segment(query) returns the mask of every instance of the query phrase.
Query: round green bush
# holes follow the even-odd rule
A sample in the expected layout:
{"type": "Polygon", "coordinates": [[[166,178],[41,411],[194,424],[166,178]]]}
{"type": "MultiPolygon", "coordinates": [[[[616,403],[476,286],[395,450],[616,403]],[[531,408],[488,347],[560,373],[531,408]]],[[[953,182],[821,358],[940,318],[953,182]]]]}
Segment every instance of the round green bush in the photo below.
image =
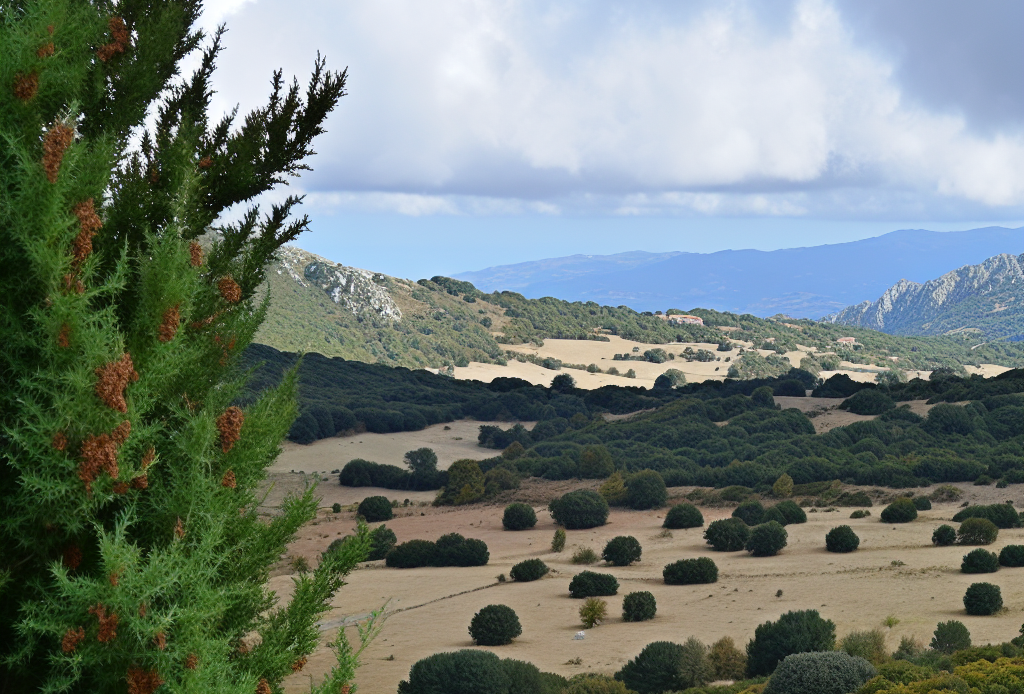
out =
{"type": "Polygon", "coordinates": [[[602,559],[615,566],[627,566],[641,559],[642,548],[639,542],[635,537],[629,536],[617,536],[607,543],[602,552],[602,559]]]}
{"type": "Polygon", "coordinates": [[[739,551],[743,549],[750,535],[750,529],[741,519],[735,518],[715,520],[708,525],[704,533],[705,541],[716,551],[739,551]]]}
{"type": "Polygon", "coordinates": [[[334,503],[332,506],[332,512],[335,513],[340,513],[342,509],[341,504],[339,503],[334,503]]]}
{"type": "Polygon", "coordinates": [[[385,559],[388,554],[396,545],[397,541],[397,537],[393,531],[382,524],[370,533],[371,549],[365,561],[372,561],[385,559]]]}
{"type": "Polygon", "coordinates": [[[999,555],[999,565],[1006,567],[1024,567],[1024,545],[1007,545],[1002,548],[999,555]]]}
{"type": "Polygon", "coordinates": [[[966,591],[963,600],[966,611],[969,615],[982,616],[992,615],[1002,609],[1003,605],[1000,587],[989,583],[974,583],[966,591]]]}
{"type": "Polygon", "coordinates": [[[435,560],[437,566],[447,566],[466,567],[487,565],[489,558],[489,552],[485,543],[477,539],[468,539],[457,533],[451,533],[441,536],[436,543],[436,555],[435,560]]]}
{"type": "Polygon", "coordinates": [[[855,551],[859,546],[859,538],[849,526],[841,525],[829,531],[826,536],[826,547],[827,551],[835,553],[847,553],[855,551]]]}
{"type": "Polygon", "coordinates": [[[549,505],[549,510],[555,522],[567,529],[586,529],[600,526],[606,523],[609,512],[608,504],[600,494],[590,490],[578,490],[564,495],[558,499],[553,500],[549,505]]]}
{"type": "Polygon", "coordinates": [[[807,516],[805,511],[795,502],[791,500],[784,500],[772,507],[782,512],[786,520],[786,524],[801,524],[807,522],[807,516]]]}
{"type": "Polygon", "coordinates": [[[788,655],[776,668],[762,694],[847,694],[855,691],[876,674],[875,668],[864,658],[852,656],[842,651],[834,652],[811,652],[788,655]]]}
{"type": "Polygon", "coordinates": [[[394,568],[414,568],[436,565],[437,549],[435,543],[425,540],[415,539],[400,544],[393,548],[385,557],[386,566],[394,568]]]}
{"type": "Polygon", "coordinates": [[[746,550],[754,556],[759,557],[775,556],[787,545],[788,533],[782,525],[774,521],[770,521],[753,528],[745,546],[746,550]]]}
{"type": "Polygon", "coordinates": [[[1022,523],[1020,515],[1010,504],[1004,504],[980,505],[970,506],[962,510],[952,517],[954,522],[961,522],[969,518],[986,518],[991,521],[999,528],[1005,529],[1021,527],[1022,523]]]}
{"type": "Polygon", "coordinates": [[[761,503],[755,500],[742,502],[732,513],[732,517],[740,519],[748,526],[754,526],[761,523],[765,510],[761,503]]]}
{"type": "Polygon", "coordinates": [[[496,646],[509,644],[515,638],[521,635],[522,629],[516,613],[507,605],[488,605],[475,614],[469,627],[469,632],[475,643],[481,646],[496,646]]]}
{"type": "Polygon", "coordinates": [[[909,498],[903,497],[898,499],[886,507],[880,514],[881,521],[885,523],[905,523],[913,521],[917,518],[917,509],[909,498]]]}
{"type": "Polygon", "coordinates": [[[399,694],[507,694],[509,687],[508,677],[501,666],[501,661],[493,652],[479,650],[464,649],[459,651],[438,653],[417,661],[410,670],[409,679],[400,683],[398,689],[399,694]]]}
{"type": "Polygon", "coordinates": [[[702,514],[698,508],[692,504],[686,503],[673,506],[666,515],[663,525],[663,527],[670,529],[683,529],[696,527],[700,527],[704,525],[704,519],[702,514]]]}
{"type": "Polygon", "coordinates": [[[850,516],[851,519],[859,519],[867,517],[871,515],[870,511],[860,509],[852,512],[850,516]]]}
{"type": "Polygon", "coordinates": [[[997,571],[999,567],[998,557],[995,553],[979,548],[978,548],[965,555],[962,560],[961,568],[961,572],[970,574],[983,573],[991,573],[997,571]]]}
{"type": "Polygon", "coordinates": [[[772,506],[765,510],[765,511],[761,518],[761,523],[766,523],[773,520],[783,526],[787,525],[788,522],[785,516],[776,506],[772,506]]]}
{"type": "Polygon", "coordinates": [[[664,505],[667,500],[667,489],[663,478],[658,472],[650,470],[643,470],[628,477],[626,481],[627,503],[631,508],[639,510],[658,508],[664,505]]]}
{"type": "Polygon", "coordinates": [[[535,526],[537,519],[534,509],[530,505],[519,502],[510,504],[505,508],[502,521],[503,527],[507,530],[517,531],[522,530],[529,529],[535,526]]]}
{"type": "Polygon", "coordinates": [[[513,581],[522,582],[528,582],[540,579],[549,572],[549,568],[541,559],[532,558],[516,564],[511,568],[510,575],[513,581]]]}
{"type": "Polygon", "coordinates": [[[618,583],[613,575],[589,571],[583,571],[573,577],[570,583],[569,592],[571,597],[579,599],[598,596],[609,596],[617,594],[618,583]]]}
{"type": "Polygon", "coordinates": [[[713,560],[706,557],[680,560],[665,566],[663,570],[663,579],[666,584],[673,585],[707,584],[717,582],[718,576],[718,570],[713,560]]]}
{"type": "Polygon", "coordinates": [[[647,591],[638,591],[626,595],[623,600],[622,611],[622,615],[623,621],[630,622],[636,622],[650,620],[655,616],[657,610],[655,598],[653,594],[647,591]]]}
{"type": "Polygon", "coordinates": [[[390,502],[385,496],[372,496],[363,499],[360,503],[357,510],[357,514],[363,517],[369,523],[391,520],[393,517],[392,507],[390,502]]]}
{"type": "Polygon", "coordinates": [[[932,541],[936,546],[949,546],[955,544],[957,535],[956,531],[952,526],[944,524],[940,526],[933,532],[932,541]]]}
{"type": "Polygon", "coordinates": [[[998,528],[993,522],[985,518],[977,517],[965,519],[961,524],[957,532],[957,543],[965,545],[986,545],[990,544],[996,540],[998,536],[998,528]]]}
{"type": "Polygon", "coordinates": [[[753,638],[747,645],[747,676],[752,677],[766,676],[771,674],[783,659],[792,654],[799,653],[833,651],[835,646],[835,624],[830,620],[822,619],[816,610],[788,611],[775,622],[765,622],[757,627],[753,638]]]}
{"type": "Polygon", "coordinates": [[[915,507],[919,511],[924,511],[931,510],[932,506],[931,502],[929,498],[924,496],[915,496],[911,500],[915,507]]]}
{"type": "Polygon", "coordinates": [[[633,659],[627,662],[620,671],[615,674],[615,679],[623,682],[627,688],[641,694],[660,694],[664,692],[681,690],[707,683],[714,675],[712,666],[708,660],[705,646],[695,639],[691,638],[683,645],[662,641],[650,643],[633,659]]]}
{"type": "Polygon", "coordinates": [[[952,619],[951,621],[938,623],[930,643],[930,648],[939,652],[949,654],[971,647],[971,637],[967,627],[961,622],[952,619]]]}

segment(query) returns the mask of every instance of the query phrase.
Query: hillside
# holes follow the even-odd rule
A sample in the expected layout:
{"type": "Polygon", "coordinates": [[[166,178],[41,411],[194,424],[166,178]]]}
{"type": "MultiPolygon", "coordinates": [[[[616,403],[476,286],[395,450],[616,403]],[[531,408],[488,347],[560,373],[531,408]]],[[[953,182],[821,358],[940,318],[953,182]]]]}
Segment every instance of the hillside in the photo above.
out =
{"type": "Polygon", "coordinates": [[[590,301],[611,305],[626,304],[638,310],[697,307],[764,317],[780,313],[815,319],[877,296],[903,277],[921,283],[969,263],[978,263],[1000,253],[1024,254],[1023,230],[992,227],[958,232],[903,230],[853,242],[770,251],[730,250],[707,254],[693,253],[648,254],[637,252],[606,256],[575,256],[549,259],[456,274],[457,279],[468,281],[487,291],[502,289],[514,290],[530,298],[553,296],[572,301],[590,301]]]}
{"type": "MultiPolygon", "coordinates": [[[[255,341],[285,351],[305,351],[371,363],[412,368],[462,367],[472,362],[501,365],[523,356],[514,347],[554,339],[607,341],[614,337],[655,345],[735,343],[739,346],[784,354],[802,347],[809,353],[836,354],[847,363],[929,371],[942,366],[957,369],[965,365],[995,364],[1009,367],[1024,366],[1024,344],[996,343],[976,348],[977,338],[962,334],[927,337],[898,337],[872,330],[810,321],[759,317],[697,309],[692,312],[703,319],[704,325],[674,325],[651,313],[638,312],[625,306],[613,307],[548,298],[532,300],[514,292],[483,293],[469,283],[442,277],[415,282],[338,264],[290,245],[283,249],[276,264],[269,269],[267,285],[271,299],[267,318],[255,341]],[[854,344],[840,345],[839,337],[854,337],[854,344]]],[[[768,375],[752,364],[747,373],[741,369],[738,377],[768,375]]]]}
{"type": "Polygon", "coordinates": [[[831,323],[859,326],[898,335],[938,335],[954,332],[977,332],[990,339],[1005,338],[1017,341],[1024,340],[1024,254],[1016,256],[1001,253],[977,265],[967,265],[921,284],[903,279],[891,287],[876,301],[865,301],[822,319],[831,323]]]}

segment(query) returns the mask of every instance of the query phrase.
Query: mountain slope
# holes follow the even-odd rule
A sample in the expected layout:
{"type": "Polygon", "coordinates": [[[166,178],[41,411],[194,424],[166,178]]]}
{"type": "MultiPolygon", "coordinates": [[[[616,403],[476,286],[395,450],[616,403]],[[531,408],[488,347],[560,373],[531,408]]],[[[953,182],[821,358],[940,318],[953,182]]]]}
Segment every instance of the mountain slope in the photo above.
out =
{"type": "Polygon", "coordinates": [[[866,301],[826,317],[827,322],[858,326],[900,335],[937,335],[953,332],[979,331],[989,338],[1024,339],[1024,255],[999,254],[977,265],[967,265],[921,284],[902,279],[890,288],[875,302],[866,301]]]}
{"type": "Polygon", "coordinates": [[[637,310],[701,307],[763,317],[778,314],[817,318],[877,296],[901,278],[922,282],[968,263],[978,263],[999,253],[1024,254],[1024,229],[987,228],[958,232],[935,232],[923,230],[904,230],[854,242],[773,251],[733,250],[707,254],[688,253],[650,254],[627,253],[616,256],[572,256],[462,273],[455,276],[488,291],[514,288],[529,298],[553,296],[572,301],[590,301],[612,305],[626,304],[637,310]]]}

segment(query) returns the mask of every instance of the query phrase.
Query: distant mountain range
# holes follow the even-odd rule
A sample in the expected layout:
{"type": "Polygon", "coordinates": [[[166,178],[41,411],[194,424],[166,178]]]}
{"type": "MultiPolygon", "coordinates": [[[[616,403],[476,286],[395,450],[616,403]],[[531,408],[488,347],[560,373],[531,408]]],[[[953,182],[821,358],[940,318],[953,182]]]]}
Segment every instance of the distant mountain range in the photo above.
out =
{"type": "Polygon", "coordinates": [[[976,265],[966,265],[922,284],[902,279],[884,292],[877,301],[866,301],[825,317],[828,322],[862,327],[900,335],[936,335],[954,332],[979,332],[990,338],[1008,338],[1014,341],[1024,340],[1024,255],[999,254],[976,265]]]}
{"type": "Polygon", "coordinates": [[[1024,228],[990,227],[958,232],[938,232],[923,230],[902,230],[855,242],[771,251],[730,250],[707,254],[633,252],[604,256],[575,255],[496,267],[454,275],[487,292],[503,290],[517,291],[528,298],[551,296],[570,301],[591,301],[608,305],[627,305],[638,311],[699,307],[764,317],[779,314],[816,319],[879,296],[900,279],[921,283],[968,264],[976,264],[998,254],[1024,254],[1024,228]]]}

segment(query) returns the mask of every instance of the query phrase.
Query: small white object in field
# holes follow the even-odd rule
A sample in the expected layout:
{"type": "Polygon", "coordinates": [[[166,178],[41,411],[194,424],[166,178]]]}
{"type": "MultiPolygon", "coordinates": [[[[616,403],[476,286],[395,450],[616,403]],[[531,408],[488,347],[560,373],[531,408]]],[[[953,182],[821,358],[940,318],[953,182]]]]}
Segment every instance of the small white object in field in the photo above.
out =
{"type": "Polygon", "coordinates": [[[584,631],[580,631],[575,634],[574,639],[575,640],[584,640],[585,636],[585,632],[584,631]]]}

